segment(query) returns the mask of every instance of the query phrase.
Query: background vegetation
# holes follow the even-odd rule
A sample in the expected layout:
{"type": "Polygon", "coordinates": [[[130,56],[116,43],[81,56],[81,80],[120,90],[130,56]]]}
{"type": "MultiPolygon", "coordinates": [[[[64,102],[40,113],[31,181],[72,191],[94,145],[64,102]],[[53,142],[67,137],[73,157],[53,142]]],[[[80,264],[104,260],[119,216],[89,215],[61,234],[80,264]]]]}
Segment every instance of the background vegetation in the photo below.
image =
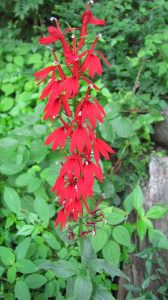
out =
{"type": "Polygon", "coordinates": [[[67,1],[39,0],[32,1],[18,0],[9,4],[5,1],[0,4],[1,15],[0,82],[0,91],[1,97],[0,108],[1,118],[0,165],[1,179],[0,190],[2,197],[0,216],[1,223],[0,234],[1,283],[0,288],[0,298],[7,300],[77,299],[109,300],[117,299],[118,283],[118,276],[126,277],[118,268],[122,269],[124,265],[130,263],[130,253],[136,255],[145,262],[144,278],[140,287],[128,282],[125,287],[128,291],[126,299],[168,299],[168,283],[165,263],[159,255],[160,249],[168,249],[168,241],[164,235],[153,227],[152,220],[162,218],[167,212],[167,208],[160,204],[146,212],[143,208],[144,199],[141,188],[148,176],[148,164],[151,154],[165,155],[164,151],[158,152],[152,139],[153,131],[153,124],[163,119],[159,112],[167,107],[168,69],[168,4],[166,0],[125,0],[109,0],[97,1],[93,7],[94,14],[108,22],[105,28],[91,30],[93,36],[101,30],[103,37],[99,46],[112,65],[111,69],[104,68],[103,82],[99,79],[96,83],[102,91],[96,95],[105,108],[107,115],[105,123],[98,127],[99,134],[116,149],[117,155],[109,162],[102,161],[105,175],[104,184],[95,183],[95,196],[90,205],[104,193],[106,198],[100,203],[108,224],[99,223],[96,236],[85,239],[80,253],[78,241],[67,240],[67,233],[53,227],[54,220],[58,206],[55,197],[51,192],[51,188],[59,172],[60,162],[65,154],[57,151],[53,154],[44,144],[44,139],[51,130],[51,124],[41,120],[44,103],[37,100],[42,87],[35,87],[33,73],[51,62],[52,58],[48,50],[38,45],[38,37],[47,32],[47,26],[51,15],[58,17],[63,29],[69,25],[79,27],[80,17],[85,7],[84,1],[78,0],[67,1]],[[147,234],[151,245],[140,252],[134,241],[135,235],[141,243],[147,234]],[[150,288],[151,281],[160,280],[162,274],[163,278],[157,291],[154,295],[150,288]],[[136,216],[135,221],[129,221],[132,210],[136,216]],[[83,284],[87,292],[81,295],[80,291],[83,284]],[[157,263],[152,266],[152,258],[157,263]]]}

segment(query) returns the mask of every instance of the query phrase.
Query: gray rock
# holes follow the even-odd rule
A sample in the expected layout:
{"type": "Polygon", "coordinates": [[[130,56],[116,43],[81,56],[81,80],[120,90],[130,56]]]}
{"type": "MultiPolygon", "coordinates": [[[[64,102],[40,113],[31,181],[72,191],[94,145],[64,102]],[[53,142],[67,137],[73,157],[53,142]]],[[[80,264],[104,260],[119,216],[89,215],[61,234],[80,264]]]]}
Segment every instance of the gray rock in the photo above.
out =
{"type": "MultiPolygon", "coordinates": [[[[148,208],[157,204],[164,204],[168,206],[168,157],[161,157],[163,158],[157,157],[152,157],[149,166],[149,173],[150,175],[148,184],[146,188],[145,195],[145,204],[146,208],[148,208]]],[[[168,216],[158,221],[155,221],[155,227],[162,231],[168,238],[168,216]]]]}
{"type": "Polygon", "coordinates": [[[165,119],[163,121],[159,122],[154,125],[154,136],[153,136],[155,141],[160,145],[166,148],[167,150],[168,148],[168,108],[166,109],[162,112],[162,116],[163,115],[165,119]]]}

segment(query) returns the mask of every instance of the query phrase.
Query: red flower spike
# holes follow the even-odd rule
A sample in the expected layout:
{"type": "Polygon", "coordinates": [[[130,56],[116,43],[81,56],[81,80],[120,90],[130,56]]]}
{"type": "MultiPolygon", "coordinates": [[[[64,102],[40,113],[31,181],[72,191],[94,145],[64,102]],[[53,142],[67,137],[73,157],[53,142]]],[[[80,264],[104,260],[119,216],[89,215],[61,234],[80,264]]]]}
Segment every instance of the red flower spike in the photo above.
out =
{"type": "MultiPolygon", "coordinates": [[[[45,45],[60,41],[63,49],[63,56],[69,73],[71,74],[67,76],[60,64],[54,50],[48,46],[52,53],[54,60],[53,65],[44,68],[34,74],[35,78],[39,84],[47,80],[47,76],[50,75],[50,79],[40,95],[40,99],[48,98],[44,112],[44,119],[50,118],[53,123],[56,117],[62,122],[62,126],[54,130],[47,138],[45,144],[52,144],[52,150],[63,149],[68,138],[70,141],[70,155],[66,157],[52,190],[59,198],[59,202],[62,207],[57,216],[55,223],[56,227],[59,223],[62,230],[67,223],[72,221],[78,222],[79,217],[82,218],[84,207],[89,216],[84,225],[90,227],[88,231],[84,231],[80,233],[81,237],[90,233],[96,233],[96,223],[102,221],[104,216],[97,207],[91,213],[86,199],[93,197],[93,188],[95,177],[102,183],[103,177],[102,169],[99,164],[99,160],[101,155],[110,160],[110,155],[115,153],[113,149],[106,143],[102,140],[96,137],[95,132],[96,122],[103,122],[105,115],[105,111],[97,100],[91,94],[92,87],[99,91],[97,86],[90,80],[95,74],[102,75],[102,67],[99,55],[109,67],[109,63],[100,51],[95,50],[96,44],[100,36],[98,34],[92,44],[91,48],[80,53],[79,50],[83,47],[88,24],[99,25],[105,25],[105,21],[95,18],[90,10],[90,4],[92,0],[86,5],[86,10],[82,16],[82,24],[80,34],[80,38],[78,46],[75,35],[72,35],[72,47],[68,44],[65,38],[65,33],[74,31],[78,28],[71,28],[67,29],[62,32],[57,19],[52,17],[51,20],[55,22],[55,26],[48,26],[49,36],[39,39],[40,43],[45,45]],[[75,97],[79,95],[79,85],[82,80],[86,82],[88,86],[85,96],[80,100],[75,97]],[[84,75],[87,71],[90,78],[88,78],[84,75]],[[72,112],[70,108],[69,100],[71,100],[72,112]],[[63,112],[65,117],[60,116],[63,112]]],[[[68,238],[76,239],[76,236],[69,226],[69,231],[68,238]]]]}

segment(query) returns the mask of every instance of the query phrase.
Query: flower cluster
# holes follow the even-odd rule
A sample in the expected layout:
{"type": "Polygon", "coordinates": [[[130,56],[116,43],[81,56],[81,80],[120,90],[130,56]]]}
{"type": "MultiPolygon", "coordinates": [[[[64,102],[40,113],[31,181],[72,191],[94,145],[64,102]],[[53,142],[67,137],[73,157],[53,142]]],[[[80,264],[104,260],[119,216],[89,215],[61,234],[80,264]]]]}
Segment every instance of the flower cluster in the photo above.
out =
{"type": "Polygon", "coordinates": [[[105,25],[105,21],[95,18],[90,10],[90,4],[94,1],[89,1],[82,16],[82,23],[78,40],[74,33],[77,28],[70,28],[62,32],[56,18],[52,17],[51,20],[55,22],[55,26],[48,26],[49,35],[40,39],[39,42],[43,45],[53,44],[57,41],[61,41],[65,63],[71,75],[66,76],[59,62],[54,50],[50,47],[54,60],[53,64],[35,73],[35,78],[39,84],[46,80],[49,75],[50,77],[46,86],[43,90],[40,96],[41,100],[47,97],[48,101],[44,111],[44,119],[50,118],[51,122],[56,118],[60,119],[62,123],[61,127],[55,129],[46,139],[46,144],[52,144],[52,150],[63,149],[68,141],[70,144],[70,155],[66,157],[52,190],[60,200],[61,208],[56,218],[55,225],[59,224],[62,229],[68,221],[73,220],[76,222],[83,213],[83,206],[90,215],[91,214],[87,202],[87,198],[93,196],[93,190],[94,178],[96,178],[101,182],[103,178],[102,170],[99,163],[100,156],[110,160],[109,154],[113,154],[114,150],[110,146],[97,136],[95,130],[97,122],[103,122],[106,113],[98,101],[91,93],[92,89],[98,90],[97,86],[91,81],[95,74],[102,75],[102,66],[100,58],[102,58],[107,65],[110,65],[101,52],[95,49],[98,41],[101,36],[100,33],[96,36],[89,50],[82,51],[87,33],[88,24],[99,25],[105,25]],[[85,96],[78,100],[80,81],[85,81],[87,85],[85,96]],[[72,41],[68,43],[65,37],[67,32],[73,33],[71,37],[72,41]],[[88,74],[91,79],[87,78],[88,74]]]}

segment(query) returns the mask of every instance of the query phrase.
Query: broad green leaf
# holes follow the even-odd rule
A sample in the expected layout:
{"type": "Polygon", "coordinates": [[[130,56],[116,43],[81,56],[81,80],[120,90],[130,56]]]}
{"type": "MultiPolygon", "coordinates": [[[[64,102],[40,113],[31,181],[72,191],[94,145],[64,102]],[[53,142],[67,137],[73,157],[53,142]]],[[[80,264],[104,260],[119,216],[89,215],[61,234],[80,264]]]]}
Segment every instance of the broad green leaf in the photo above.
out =
{"type": "Polygon", "coordinates": [[[0,246],[0,256],[1,260],[3,263],[4,264],[8,266],[11,265],[13,265],[15,261],[15,256],[12,251],[12,250],[6,247],[0,246]]]}
{"type": "Polygon", "coordinates": [[[7,96],[13,93],[14,93],[15,89],[16,88],[14,84],[10,83],[4,83],[6,84],[2,84],[1,89],[5,94],[7,96]]]}
{"type": "Polygon", "coordinates": [[[5,112],[11,109],[14,103],[13,98],[9,97],[5,97],[1,100],[0,105],[0,110],[1,112],[5,112]]]}
{"type": "Polygon", "coordinates": [[[7,273],[7,278],[8,280],[11,284],[15,281],[16,277],[16,267],[14,266],[12,266],[8,268],[7,273]]]}
{"type": "Polygon", "coordinates": [[[52,249],[56,250],[60,250],[61,247],[59,243],[56,239],[56,237],[50,232],[44,232],[43,236],[47,243],[52,249]]]}
{"type": "Polygon", "coordinates": [[[25,282],[27,286],[31,289],[37,289],[39,288],[45,284],[47,280],[46,279],[43,275],[39,274],[32,274],[30,275],[29,275],[25,278],[25,282]]]}
{"type": "Polygon", "coordinates": [[[124,138],[128,138],[134,135],[134,126],[132,122],[129,118],[123,117],[119,116],[121,117],[115,118],[117,119],[112,120],[112,126],[114,130],[117,134],[119,137],[124,138]]]}
{"type": "Polygon", "coordinates": [[[21,210],[21,203],[20,198],[18,194],[13,188],[9,187],[5,187],[4,192],[4,201],[7,206],[9,210],[17,214],[19,214],[21,210]]]}
{"type": "Polygon", "coordinates": [[[164,234],[159,230],[151,229],[149,229],[148,234],[149,232],[149,237],[150,243],[151,241],[154,246],[154,247],[162,249],[168,250],[168,240],[164,234]]]}
{"type": "Polygon", "coordinates": [[[0,278],[5,270],[5,268],[0,266],[0,278]]]}
{"type": "Polygon", "coordinates": [[[99,127],[101,134],[101,135],[106,141],[113,142],[115,138],[115,133],[112,126],[112,122],[110,121],[105,120],[104,123],[100,124],[99,123],[99,127]]]}
{"type": "Polygon", "coordinates": [[[24,173],[24,174],[19,175],[16,180],[16,185],[20,187],[27,186],[29,182],[32,177],[32,175],[28,173],[24,173]]]}
{"type": "Polygon", "coordinates": [[[112,241],[108,241],[103,248],[102,251],[104,259],[109,263],[113,264],[118,265],[120,258],[120,247],[116,242],[112,241]]]}
{"type": "Polygon", "coordinates": [[[100,286],[96,286],[94,289],[94,293],[93,300],[115,300],[112,295],[111,292],[109,292],[104,286],[98,285],[100,286]]]}
{"type": "Polygon", "coordinates": [[[96,254],[92,247],[91,240],[92,239],[87,238],[83,238],[81,241],[81,249],[80,247],[81,253],[81,258],[84,263],[86,263],[91,260],[95,258],[96,258],[96,254]]]}
{"type": "Polygon", "coordinates": [[[168,212],[168,207],[166,207],[159,205],[155,205],[157,206],[154,206],[150,208],[149,209],[146,214],[146,218],[153,219],[159,219],[165,217],[168,212]]]}
{"type": "Polygon", "coordinates": [[[58,277],[67,278],[76,274],[77,270],[75,265],[68,261],[60,260],[56,262],[53,262],[47,261],[41,264],[40,267],[42,269],[48,270],[52,270],[53,272],[57,274],[58,277]]]}
{"type": "Polygon", "coordinates": [[[112,102],[110,103],[106,105],[105,105],[104,109],[106,113],[106,119],[110,119],[110,120],[118,116],[121,108],[121,106],[119,102],[112,102]]]}
{"type": "Polygon", "coordinates": [[[128,280],[128,277],[115,265],[110,264],[103,259],[95,259],[91,261],[88,264],[89,269],[92,271],[100,273],[104,272],[108,274],[113,278],[116,276],[124,278],[128,280]]]}
{"type": "Polygon", "coordinates": [[[36,265],[30,260],[24,259],[17,261],[16,267],[18,272],[25,274],[33,273],[37,271],[38,269],[36,265]]]}
{"type": "Polygon", "coordinates": [[[23,227],[16,233],[19,235],[24,236],[28,236],[29,235],[34,231],[35,227],[32,225],[23,225],[23,227]]]}
{"type": "Polygon", "coordinates": [[[131,247],[131,243],[130,236],[128,231],[124,226],[120,225],[118,226],[116,226],[113,230],[112,234],[115,241],[120,244],[124,246],[131,247]]]}
{"type": "Polygon", "coordinates": [[[121,213],[115,212],[111,211],[113,212],[107,214],[105,217],[107,221],[108,224],[112,225],[116,225],[122,223],[125,219],[125,215],[121,213]]]}
{"type": "Polygon", "coordinates": [[[29,290],[26,284],[24,283],[26,282],[21,281],[17,281],[15,287],[15,295],[16,299],[21,300],[30,300],[31,298],[29,290]]]}
{"type": "Polygon", "coordinates": [[[91,280],[88,276],[82,275],[84,276],[78,276],[75,281],[74,290],[74,299],[77,300],[89,300],[91,296],[92,290],[92,284],[91,280]]]}
{"type": "Polygon", "coordinates": [[[31,241],[30,237],[28,237],[26,238],[18,244],[15,250],[16,255],[17,259],[17,260],[21,260],[21,259],[25,258],[26,255],[29,247],[30,245],[30,241],[31,241]]]}
{"type": "Polygon", "coordinates": [[[98,229],[95,236],[91,239],[92,246],[95,252],[97,252],[103,248],[108,238],[107,234],[104,230],[100,229],[98,229]]]}
{"type": "Polygon", "coordinates": [[[145,220],[141,219],[137,221],[136,225],[138,236],[141,242],[143,240],[146,234],[147,230],[147,224],[143,221],[145,220]]]}
{"type": "Polygon", "coordinates": [[[17,66],[22,67],[23,67],[24,63],[24,60],[22,56],[15,56],[14,58],[14,62],[17,66]]]}
{"type": "Polygon", "coordinates": [[[47,223],[49,222],[49,207],[47,203],[43,198],[37,197],[36,198],[34,202],[34,208],[38,216],[39,216],[41,220],[47,223]]]}
{"type": "Polygon", "coordinates": [[[39,188],[41,184],[41,180],[40,179],[35,177],[31,177],[28,184],[28,193],[31,193],[35,191],[39,188]]]}
{"type": "Polygon", "coordinates": [[[45,147],[44,142],[40,140],[34,140],[32,143],[30,151],[31,158],[35,163],[39,163],[46,157],[47,153],[47,147],[45,147]]]}
{"type": "Polygon", "coordinates": [[[144,201],[144,196],[141,188],[138,184],[133,191],[128,195],[124,201],[124,207],[127,212],[132,212],[130,211],[134,208],[138,211],[141,207],[144,201]]]}

